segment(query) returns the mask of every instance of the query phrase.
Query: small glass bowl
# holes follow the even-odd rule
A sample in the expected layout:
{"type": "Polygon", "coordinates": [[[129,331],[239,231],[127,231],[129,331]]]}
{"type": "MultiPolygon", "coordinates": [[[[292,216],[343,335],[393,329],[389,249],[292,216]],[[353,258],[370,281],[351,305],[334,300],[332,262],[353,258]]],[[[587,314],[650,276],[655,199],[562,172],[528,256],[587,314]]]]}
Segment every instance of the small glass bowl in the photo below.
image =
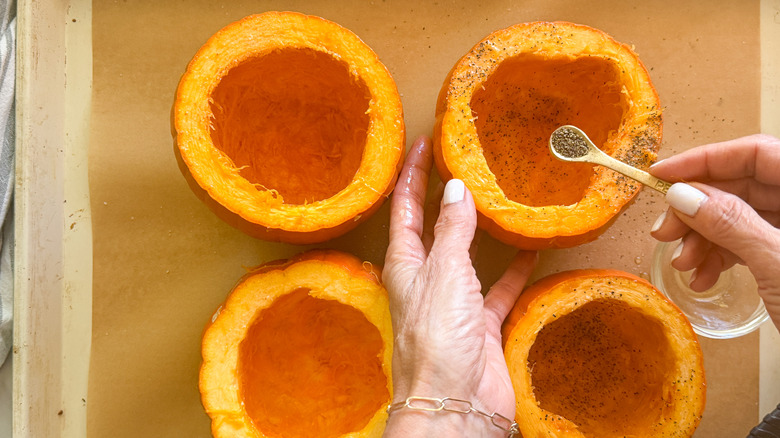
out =
{"type": "Polygon", "coordinates": [[[671,257],[681,240],[671,242],[658,243],[654,252],[651,270],[651,282],[685,314],[697,334],[705,337],[717,339],[727,339],[742,336],[754,331],[770,318],[762,300],[757,292],[757,283],[747,267],[740,265],[736,265],[721,274],[716,284],[711,288],[702,292],[696,292],[688,287],[691,271],[681,272],[671,267],[671,257]]]}

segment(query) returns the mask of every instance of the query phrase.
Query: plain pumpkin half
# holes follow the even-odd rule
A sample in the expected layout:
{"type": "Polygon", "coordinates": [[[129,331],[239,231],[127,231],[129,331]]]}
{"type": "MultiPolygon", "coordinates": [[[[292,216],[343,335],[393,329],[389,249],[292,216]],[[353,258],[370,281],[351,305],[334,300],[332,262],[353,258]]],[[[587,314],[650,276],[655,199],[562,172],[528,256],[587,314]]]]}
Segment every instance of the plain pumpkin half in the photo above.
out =
{"type": "Polygon", "coordinates": [[[649,167],[655,160],[661,137],[662,120],[659,100],[646,69],[630,47],[616,41],[603,32],[586,26],[563,22],[536,22],[519,24],[493,33],[475,46],[455,64],[442,86],[437,103],[434,142],[436,166],[443,179],[462,179],[473,195],[479,215],[479,225],[497,239],[520,248],[535,249],[571,247],[593,240],[603,233],[641,188],[639,184],[605,168],[584,163],[559,162],[549,153],[548,142],[554,130],[564,124],[580,127],[606,154],[642,169],[649,167]]]}
{"type": "Polygon", "coordinates": [[[628,273],[614,270],[574,270],[554,274],[539,280],[523,292],[504,323],[503,332],[504,351],[516,397],[516,420],[524,437],[591,438],[647,437],[690,437],[699,424],[705,405],[706,391],[702,352],[690,323],[680,311],[647,281],[628,273]]]}
{"type": "Polygon", "coordinates": [[[218,31],[195,54],[179,83],[173,110],[173,131],[179,166],[196,194],[222,219],[254,237],[300,244],[321,242],[342,234],[368,218],[380,206],[392,190],[401,165],[406,142],[401,101],[392,77],[373,51],[350,30],[324,19],[292,12],[269,12],[247,17],[218,31]]]}
{"type": "Polygon", "coordinates": [[[233,289],[223,305],[215,313],[202,338],[202,362],[199,384],[203,406],[212,420],[212,432],[215,438],[380,437],[387,417],[386,408],[392,396],[391,364],[393,336],[387,294],[380,282],[381,271],[351,255],[333,250],[312,250],[287,261],[269,263],[247,274],[233,289]]]}

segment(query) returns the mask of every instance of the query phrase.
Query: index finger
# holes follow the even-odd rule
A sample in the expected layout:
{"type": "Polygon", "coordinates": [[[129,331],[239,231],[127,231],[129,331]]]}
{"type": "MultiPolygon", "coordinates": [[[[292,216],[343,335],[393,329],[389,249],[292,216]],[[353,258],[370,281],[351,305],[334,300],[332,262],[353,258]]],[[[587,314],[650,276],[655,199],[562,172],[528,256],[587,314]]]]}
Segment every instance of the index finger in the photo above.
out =
{"type": "Polygon", "coordinates": [[[424,255],[425,251],[421,238],[423,230],[423,214],[428,182],[432,166],[431,140],[421,135],[413,144],[407,156],[392,197],[391,202],[389,233],[389,244],[386,258],[389,259],[393,255],[424,255]]]}
{"type": "Polygon", "coordinates": [[[758,134],[727,141],[700,146],[656,163],[650,168],[650,172],[657,177],[673,181],[691,181],[706,182],[738,179],[748,177],[765,184],[774,185],[780,185],[780,174],[777,170],[780,166],[780,140],[771,136],[758,134]]]}

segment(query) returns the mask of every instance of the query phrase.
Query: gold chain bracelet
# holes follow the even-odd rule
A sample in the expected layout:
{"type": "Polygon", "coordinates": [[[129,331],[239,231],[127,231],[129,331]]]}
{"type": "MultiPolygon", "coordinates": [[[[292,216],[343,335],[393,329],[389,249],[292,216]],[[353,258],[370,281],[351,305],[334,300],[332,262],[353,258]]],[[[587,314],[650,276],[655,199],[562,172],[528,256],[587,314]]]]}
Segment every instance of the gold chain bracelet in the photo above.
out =
{"type": "Polygon", "coordinates": [[[397,410],[406,408],[414,410],[436,412],[442,411],[453,412],[463,414],[475,413],[481,415],[490,419],[493,425],[507,432],[509,438],[513,438],[519,434],[519,429],[517,423],[502,415],[497,413],[488,414],[474,407],[470,401],[447,397],[443,398],[438,398],[411,396],[403,402],[388,405],[387,410],[388,414],[397,410]]]}

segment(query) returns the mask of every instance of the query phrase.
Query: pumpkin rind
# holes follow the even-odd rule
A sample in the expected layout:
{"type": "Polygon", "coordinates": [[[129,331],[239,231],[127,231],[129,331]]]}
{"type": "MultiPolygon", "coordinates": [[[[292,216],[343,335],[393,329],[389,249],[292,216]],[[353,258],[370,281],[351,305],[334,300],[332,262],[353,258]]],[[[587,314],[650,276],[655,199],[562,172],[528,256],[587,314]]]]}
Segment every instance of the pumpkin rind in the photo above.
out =
{"type": "Polygon", "coordinates": [[[481,228],[505,243],[524,249],[565,248],[592,241],[605,231],[641,189],[641,185],[605,168],[581,163],[556,163],[548,151],[548,140],[555,128],[568,123],[582,128],[601,149],[616,158],[639,168],[647,168],[655,161],[662,127],[660,102],[646,69],[631,48],[614,40],[603,32],[586,26],[563,22],[535,22],[519,24],[493,33],[480,42],[455,64],[444,83],[437,102],[434,140],[435,162],[442,179],[461,178],[474,196],[481,228]]]}
{"type": "Polygon", "coordinates": [[[690,324],[680,311],[648,282],[631,274],[613,270],[574,270],[551,275],[536,282],[525,290],[505,321],[502,330],[505,354],[516,396],[516,420],[524,437],[609,437],[628,436],[659,437],[690,437],[699,423],[704,409],[706,389],[702,353],[690,324]]]}
{"type": "MultiPolygon", "coordinates": [[[[292,12],[269,12],[247,17],[220,30],[203,45],[190,62],[179,84],[172,113],[176,155],[181,169],[195,193],[223,220],[254,237],[300,244],[321,242],[345,233],[370,217],[381,205],[392,190],[401,166],[405,143],[405,136],[401,101],[392,77],[373,51],[352,32],[328,20],[292,12]],[[322,102],[314,102],[307,106],[305,92],[297,82],[267,86],[276,93],[298,93],[288,106],[291,117],[313,111],[326,111],[323,116],[312,116],[313,123],[329,117],[362,117],[351,127],[344,127],[341,136],[353,136],[364,147],[357,168],[343,170],[347,185],[343,182],[325,197],[295,193],[295,202],[286,202],[280,190],[246,177],[247,163],[237,163],[214,142],[216,110],[214,96],[222,81],[243,66],[242,74],[247,78],[254,64],[273,56],[295,61],[304,60],[306,71],[282,70],[297,79],[299,75],[316,84],[324,70],[343,76],[334,86],[354,88],[321,90],[328,95],[319,100],[330,103],[324,109],[322,102]],[[343,114],[339,99],[343,95],[365,96],[365,108],[352,109],[350,114],[343,114]]],[[[302,133],[285,134],[294,137],[310,136],[309,141],[301,139],[299,143],[278,145],[279,153],[310,154],[297,151],[315,141],[328,147],[330,131],[319,133],[312,127],[301,126],[302,133]]],[[[276,178],[283,182],[294,179],[315,188],[318,182],[306,181],[312,174],[305,161],[294,156],[287,161],[292,175],[276,178]]],[[[339,171],[339,151],[318,150],[305,157],[313,163],[333,161],[334,170],[321,170],[324,177],[339,171]]],[[[239,100],[239,104],[269,112],[257,115],[255,119],[269,118],[280,111],[266,105],[285,105],[285,100],[266,104],[239,100]]],[[[270,82],[273,78],[260,78],[256,82],[270,82]]],[[[286,123],[272,125],[284,131],[286,123]]],[[[277,62],[269,61],[271,67],[280,68],[277,62]]],[[[265,95],[258,95],[257,100],[263,100],[265,95]]]]}
{"type": "MultiPolygon", "coordinates": [[[[203,406],[212,420],[212,434],[218,438],[246,438],[298,436],[260,430],[248,412],[249,401],[243,393],[246,377],[241,374],[246,367],[240,361],[244,352],[259,348],[250,344],[245,351],[242,345],[253,327],[262,321],[266,311],[285,298],[307,291],[308,299],[322,300],[327,306],[342,305],[364,317],[366,327],[373,327],[381,340],[381,349],[374,357],[380,364],[386,383],[378,395],[375,412],[362,420],[365,424],[360,429],[341,434],[331,434],[308,427],[299,436],[311,436],[368,437],[378,437],[382,434],[387,415],[385,408],[392,396],[391,362],[393,337],[387,294],[381,283],[381,272],[369,263],[363,262],[351,255],[336,250],[311,250],[290,260],[270,262],[246,274],[234,288],[205,329],[202,341],[202,362],[199,384],[203,406]]],[[[348,400],[360,394],[335,394],[332,400],[314,400],[313,403],[336,404],[335,397],[345,403],[358,402],[362,400],[348,400]]],[[[304,424],[315,421],[323,412],[312,412],[304,418],[283,418],[280,420],[304,424]]],[[[361,378],[338,369],[333,372],[361,386],[361,378]]],[[[300,362],[289,364],[267,364],[288,373],[300,362]]],[[[294,351],[295,356],[305,364],[318,358],[300,358],[306,352],[294,351]]],[[[315,336],[313,335],[287,333],[281,344],[287,343],[295,336],[315,336]]],[[[254,387],[252,394],[265,392],[254,387]]]]}

